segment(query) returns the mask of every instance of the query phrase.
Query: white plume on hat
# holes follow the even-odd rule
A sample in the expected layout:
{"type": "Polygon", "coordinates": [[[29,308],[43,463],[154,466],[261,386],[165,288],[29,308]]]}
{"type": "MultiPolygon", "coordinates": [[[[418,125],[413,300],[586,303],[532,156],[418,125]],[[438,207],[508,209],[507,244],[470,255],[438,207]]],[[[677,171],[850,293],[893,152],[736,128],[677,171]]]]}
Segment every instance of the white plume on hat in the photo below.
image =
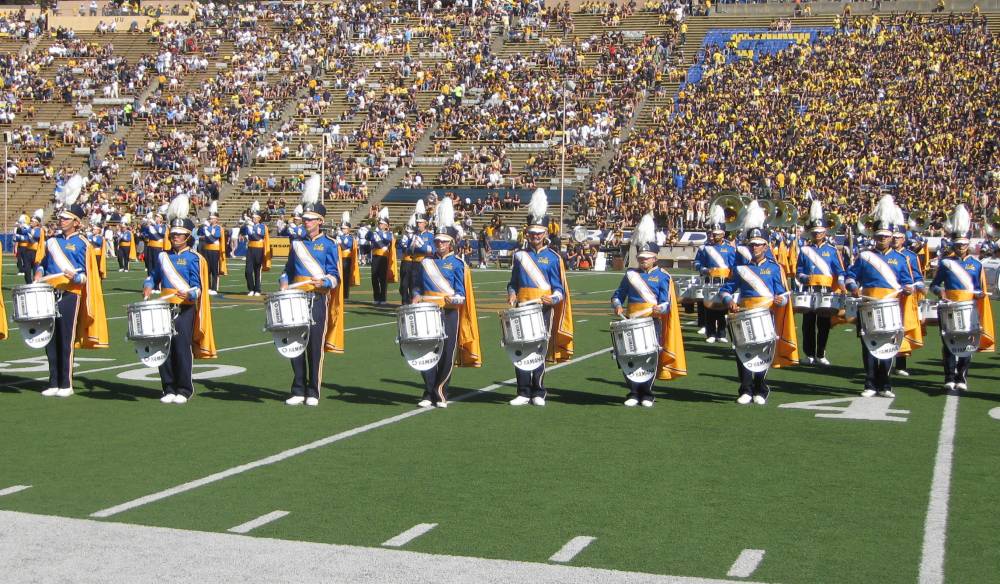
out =
{"type": "Polygon", "coordinates": [[[169,205],[165,204],[160,206],[158,210],[158,214],[163,215],[167,213],[169,205]]]}
{"type": "Polygon", "coordinates": [[[823,212],[822,203],[818,200],[813,200],[810,206],[809,214],[809,218],[810,222],[814,222],[823,219],[823,212]]]}
{"type": "Polygon", "coordinates": [[[218,202],[213,200],[210,204],[209,211],[210,214],[217,214],[218,212],[218,202]]]}
{"type": "Polygon", "coordinates": [[[642,246],[655,241],[655,226],[652,213],[646,213],[641,219],[632,235],[632,240],[637,250],[642,246]]]}
{"type": "Polygon", "coordinates": [[[905,226],[906,222],[902,208],[894,204],[894,207],[892,215],[892,224],[895,226],[905,226]]]}
{"type": "Polygon", "coordinates": [[[166,212],[168,222],[172,221],[175,219],[187,219],[190,207],[190,203],[187,195],[183,194],[177,196],[170,202],[166,212]]]}
{"type": "Polygon", "coordinates": [[[955,209],[953,214],[946,223],[945,226],[949,234],[954,233],[965,235],[970,231],[971,225],[971,217],[967,209],[964,204],[959,204],[955,209]]]}
{"type": "MultiPolygon", "coordinates": [[[[302,205],[310,205],[315,204],[319,201],[319,197],[321,188],[321,180],[319,175],[313,174],[307,180],[304,187],[302,197],[302,205]]],[[[301,205],[295,209],[301,214],[303,210],[301,205]]]]}
{"type": "Polygon", "coordinates": [[[304,209],[302,204],[300,204],[295,207],[293,211],[293,215],[295,215],[299,216],[303,213],[304,209]]]}
{"type": "Polygon", "coordinates": [[[443,197],[437,205],[435,213],[435,223],[437,227],[454,227],[454,209],[452,199],[449,197],[443,197]]]}
{"type": "Polygon", "coordinates": [[[259,213],[261,207],[259,201],[255,200],[252,204],[251,207],[251,211],[254,215],[255,214],[259,213]]]}
{"type": "Polygon", "coordinates": [[[97,225],[100,223],[101,219],[101,215],[97,213],[92,213],[90,216],[89,220],[92,225],[97,225]]]}
{"type": "Polygon", "coordinates": [[[78,174],[74,174],[63,186],[60,190],[55,193],[56,202],[58,207],[68,207],[71,205],[76,204],[84,185],[84,178],[78,174]]]}
{"type": "Polygon", "coordinates": [[[725,217],[725,211],[722,207],[717,204],[712,204],[709,210],[709,223],[714,225],[715,224],[725,225],[726,222],[725,217]]]}
{"type": "Polygon", "coordinates": [[[415,214],[419,215],[420,214],[426,214],[426,207],[423,199],[418,199],[415,208],[415,214]]]}
{"type": "Polygon", "coordinates": [[[129,225],[131,222],[131,217],[132,217],[130,213],[126,213],[122,218],[121,222],[123,223],[121,224],[129,225]]]}
{"type": "Polygon", "coordinates": [[[42,221],[44,218],[44,210],[40,208],[33,213],[32,218],[42,221]]]}
{"type": "Polygon", "coordinates": [[[532,217],[540,219],[545,216],[548,206],[548,199],[545,190],[541,188],[537,188],[533,193],[528,206],[529,214],[532,217]]]}
{"type": "Polygon", "coordinates": [[[416,225],[416,214],[412,214],[407,222],[407,226],[411,228],[415,227],[416,225]]]}
{"type": "Polygon", "coordinates": [[[383,221],[388,223],[389,219],[389,207],[384,207],[378,212],[378,217],[379,221],[383,221]]]}
{"type": "Polygon", "coordinates": [[[874,219],[881,222],[892,223],[895,212],[895,205],[893,197],[887,194],[888,195],[883,195],[877,204],[873,212],[874,219]]]}
{"type": "Polygon", "coordinates": [[[342,223],[346,224],[350,222],[350,212],[345,210],[342,214],[342,223]]]}
{"type": "Polygon", "coordinates": [[[766,221],[766,213],[755,198],[747,206],[744,212],[741,229],[744,231],[755,228],[763,228],[766,221]]]}

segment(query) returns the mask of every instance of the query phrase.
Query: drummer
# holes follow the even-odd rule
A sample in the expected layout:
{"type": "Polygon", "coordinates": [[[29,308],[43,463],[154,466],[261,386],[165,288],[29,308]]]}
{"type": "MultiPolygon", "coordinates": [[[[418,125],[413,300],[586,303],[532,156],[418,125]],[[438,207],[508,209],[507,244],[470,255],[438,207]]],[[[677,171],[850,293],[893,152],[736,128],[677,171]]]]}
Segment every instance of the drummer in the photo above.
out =
{"type": "Polygon", "coordinates": [[[148,300],[156,288],[162,289],[162,299],[176,306],[177,312],[173,320],[174,332],[166,361],[159,366],[162,394],[160,401],[164,403],[184,404],[193,397],[193,359],[212,359],[217,357],[209,298],[203,287],[208,280],[207,261],[191,249],[192,235],[195,225],[188,217],[190,199],[182,193],[172,200],[167,210],[169,251],[162,251],[155,257],[151,273],[144,282],[143,293],[144,299],[148,300]]]}
{"type": "Polygon", "coordinates": [[[343,353],[344,347],[344,320],[339,251],[336,241],[322,233],[327,208],[319,201],[320,182],[315,175],[306,184],[302,199],[304,224],[306,231],[306,238],[291,241],[289,254],[285,268],[279,280],[280,290],[296,288],[312,295],[312,323],[309,328],[306,351],[290,360],[293,371],[292,396],[285,401],[286,405],[295,406],[303,404],[318,407],[322,380],[324,356],[327,352],[343,353]]]}
{"type": "Polygon", "coordinates": [[[686,360],[680,326],[679,316],[674,309],[676,298],[671,276],[656,265],[659,248],[655,240],[655,227],[652,215],[647,213],[640,222],[632,238],[636,248],[638,267],[627,270],[612,298],[612,303],[616,316],[623,317],[628,313],[629,318],[651,316],[658,321],[655,331],[661,349],[658,359],[657,375],[646,382],[635,382],[625,376],[628,393],[624,405],[628,407],[652,407],[655,400],[652,389],[656,379],[667,380],[686,375],[686,360]]]}
{"type": "MultiPolygon", "coordinates": [[[[812,238],[812,244],[799,247],[796,265],[796,276],[799,282],[808,289],[820,288],[832,293],[835,289],[842,289],[844,285],[845,271],[843,259],[838,249],[827,241],[827,226],[820,201],[813,200],[810,210],[809,227],[812,238]]],[[[826,356],[826,348],[833,317],[813,310],[803,313],[803,347],[805,354],[802,360],[803,364],[816,364],[829,367],[830,363],[826,356]]]]}
{"type": "Polygon", "coordinates": [[[903,215],[902,210],[897,207],[893,238],[893,249],[907,258],[907,267],[913,280],[914,294],[908,297],[902,308],[904,316],[905,337],[899,352],[896,357],[894,366],[897,374],[905,377],[910,375],[907,366],[907,360],[912,351],[923,347],[923,329],[919,319],[919,304],[926,296],[924,279],[920,265],[919,256],[907,245],[911,241],[903,215]]]}
{"type": "MultiPolygon", "coordinates": [[[[694,266],[703,278],[719,279],[724,280],[728,278],[735,263],[736,248],[725,240],[725,212],[719,205],[713,205],[710,209],[711,231],[710,235],[711,241],[700,248],[694,259],[694,266]]],[[[726,342],[725,311],[707,307],[700,300],[697,304],[699,323],[704,329],[699,328],[699,334],[705,333],[707,343],[726,342]]]]}
{"type": "Polygon", "coordinates": [[[433,235],[428,229],[428,219],[423,199],[417,201],[414,217],[416,230],[412,235],[407,248],[410,258],[409,282],[404,301],[408,303],[413,297],[413,289],[420,285],[423,279],[422,268],[422,260],[434,253],[433,235]]]}
{"type": "Polygon", "coordinates": [[[245,278],[249,296],[261,296],[261,271],[270,271],[272,254],[270,243],[270,236],[268,226],[262,222],[262,216],[259,201],[253,201],[251,208],[251,219],[241,228],[240,238],[246,241],[247,248],[246,255],[245,278]]]}
{"type": "Polygon", "coordinates": [[[85,216],[82,201],[78,202],[85,179],[75,174],[55,195],[62,206],[56,218],[61,233],[48,239],[39,254],[44,254],[34,273],[34,282],[45,282],[56,288],[56,305],[57,315],[52,339],[45,348],[50,372],[48,389],[42,391],[43,396],[69,397],[74,394],[72,376],[75,347],[108,349],[109,343],[103,295],[95,251],[81,231],[81,219],[85,216]]]}
{"type": "MultiPolygon", "coordinates": [[[[895,205],[891,196],[886,195],[879,201],[874,213],[874,249],[860,249],[854,262],[846,272],[845,283],[848,291],[856,298],[863,296],[870,299],[882,299],[911,294],[914,290],[913,281],[907,266],[907,257],[891,249],[892,227],[895,205]]],[[[877,394],[886,397],[895,397],[891,384],[891,372],[894,359],[879,359],[872,355],[862,339],[862,357],[865,370],[865,381],[861,397],[871,397],[877,394]]],[[[864,325],[859,312],[857,334],[860,340],[864,325]]]]}
{"type": "Polygon", "coordinates": [[[45,241],[45,230],[42,224],[45,212],[41,209],[37,209],[33,214],[28,225],[23,234],[24,239],[18,245],[18,257],[23,258],[24,278],[26,284],[33,282],[35,267],[44,253],[45,241]]]}
{"type": "Polygon", "coordinates": [[[422,408],[436,407],[445,409],[448,405],[448,390],[454,366],[480,367],[482,363],[478,327],[478,320],[470,271],[461,259],[454,255],[453,245],[460,235],[454,224],[454,213],[452,199],[446,196],[439,202],[437,211],[438,221],[434,234],[435,256],[422,259],[421,279],[413,290],[413,303],[428,302],[437,304],[441,308],[445,334],[444,348],[436,366],[422,373],[425,385],[424,393],[417,405],[422,408]]]}
{"type": "Polygon", "coordinates": [[[218,209],[216,200],[211,202],[208,223],[201,228],[201,242],[203,246],[203,255],[206,261],[208,274],[207,289],[208,295],[217,295],[219,286],[220,274],[225,274],[227,270],[225,254],[226,247],[225,230],[220,226],[218,209]]]}
{"type": "Polygon", "coordinates": [[[136,254],[135,243],[131,226],[130,227],[131,216],[127,214],[122,217],[121,222],[117,227],[115,234],[116,245],[116,254],[119,266],[119,272],[129,272],[130,261],[136,260],[136,254]]]}
{"type": "Polygon", "coordinates": [[[389,210],[387,206],[379,212],[377,228],[369,231],[366,236],[372,250],[372,264],[371,278],[374,301],[376,305],[386,305],[387,284],[398,281],[398,273],[396,263],[396,245],[395,238],[389,226],[389,210]]]}
{"type": "Polygon", "coordinates": [[[409,304],[412,298],[410,282],[413,263],[410,247],[413,238],[414,230],[416,223],[416,215],[412,213],[410,218],[404,229],[403,235],[399,239],[399,252],[401,256],[399,271],[399,290],[401,298],[401,305],[409,304]]]}
{"type": "MultiPolygon", "coordinates": [[[[995,336],[991,305],[986,293],[985,272],[980,260],[969,254],[969,242],[971,222],[968,212],[963,205],[958,205],[952,219],[951,248],[950,253],[941,259],[939,268],[931,285],[931,291],[944,301],[957,302],[975,300],[982,332],[977,352],[994,352],[995,336]]],[[[948,391],[956,390],[963,391],[968,389],[967,375],[972,357],[957,357],[951,352],[946,344],[942,342],[942,355],[945,377],[944,389],[948,391]]]]}
{"type": "Polygon", "coordinates": [[[547,246],[547,238],[549,219],[547,215],[547,195],[543,189],[537,189],[533,194],[529,206],[525,246],[514,253],[511,277],[507,288],[509,306],[539,301],[543,306],[543,316],[546,328],[550,331],[546,360],[529,372],[516,367],[517,396],[508,403],[514,406],[521,406],[530,403],[537,406],[544,406],[546,402],[546,390],[543,382],[546,361],[557,363],[570,359],[573,353],[573,324],[571,303],[562,257],[547,246]]]}
{"type": "Polygon", "coordinates": [[[358,238],[352,232],[352,225],[350,221],[350,212],[344,211],[342,215],[342,221],[340,225],[340,233],[336,235],[335,239],[340,248],[341,266],[341,273],[343,277],[343,292],[345,301],[349,299],[351,287],[360,286],[359,245],[358,238]]]}
{"type": "MultiPolygon", "coordinates": [[[[751,258],[734,269],[730,277],[722,287],[721,294],[731,314],[743,310],[772,307],[778,308],[775,320],[775,329],[779,336],[772,365],[776,367],[794,365],[797,361],[796,335],[788,297],[788,291],[782,267],[767,255],[768,239],[764,226],[766,214],[756,201],[751,201],[746,210],[743,223],[744,239],[751,258]],[[733,296],[739,292],[739,302],[733,296]]],[[[737,366],[740,383],[737,404],[746,405],[752,401],[759,405],[765,405],[770,389],[765,382],[767,370],[755,373],[748,370],[737,357],[737,366]]]]}

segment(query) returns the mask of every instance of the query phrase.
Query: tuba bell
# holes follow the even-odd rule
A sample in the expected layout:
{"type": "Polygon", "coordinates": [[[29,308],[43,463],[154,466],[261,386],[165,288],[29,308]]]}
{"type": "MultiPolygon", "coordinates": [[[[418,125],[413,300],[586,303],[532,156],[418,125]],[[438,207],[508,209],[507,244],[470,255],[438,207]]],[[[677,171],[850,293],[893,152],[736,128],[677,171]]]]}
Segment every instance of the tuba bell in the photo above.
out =
{"type": "Polygon", "coordinates": [[[732,194],[726,194],[715,198],[710,204],[709,209],[713,205],[717,205],[722,208],[725,214],[725,230],[732,231],[738,230],[740,217],[745,205],[739,196],[732,194]]]}
{"type": "Polygon", "coordinates": [[[827,214],[826,217],[829,224],[828,227],[828,231],[831,233],[838,233],[844,226],[844,220],[841,214],[835,211],[827,214]]]}
{"type": "Polygon", "coordinates": [[[930,225],[930,214],[924,210],[919,210],[909,213],[908,225],[911,231],[918,233],[922,233],[928,229],[930,225]]]}

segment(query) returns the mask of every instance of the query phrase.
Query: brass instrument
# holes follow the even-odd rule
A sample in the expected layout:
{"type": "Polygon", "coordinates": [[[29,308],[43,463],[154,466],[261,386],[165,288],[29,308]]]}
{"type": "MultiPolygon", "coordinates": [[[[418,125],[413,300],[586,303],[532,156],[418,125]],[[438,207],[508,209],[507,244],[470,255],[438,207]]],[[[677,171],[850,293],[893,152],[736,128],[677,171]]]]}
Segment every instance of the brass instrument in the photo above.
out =
{"type": "Polygon", "coordinates": [[[870,233],[875,222],[874,214],[860,214],[856,224],[856,229],[858,234],[868,236],[870,233]]]}
{"type": "Polygon", "coordinates": [[[826,213],[826,217],[828,224],[828,232],[835,234],[844,227],[844,220],[840,213],[834,212],[826,213]]]}
{"type": "Polygon", "coordinates": [[[930,215],[927,211],[921,210],[910,212],[908,221],[908,225],[911,231],[919,233],[926,231],[930,225],[930,215]]]}
{"type": "Polygon", "coordinates": [[[773,227],[780,228],[789,228],[795,226],[799,220],[799,212],[797,207],[793,204],[787,201],[778,201],[773,204],[773,213],[769,214],[770,219],[770,223],[773,227]]]}
{"type": "Polygon", "coordinates": [[[1000,232],[1000,213],[995,212],[985,219],[986,229],[987,234],[991,236],[997,236],[1000,232]]]}
{"type": "Polygon", "coordinates": [[[717,197],[710,203],[709,208],[713,205],[717,205],[722,208],[725,214],[725,224],[724,226],[727,231],[734,231],[739,229],[740,216],[746,205],[742,201],[739,196],[730,194],[717,197]]]}

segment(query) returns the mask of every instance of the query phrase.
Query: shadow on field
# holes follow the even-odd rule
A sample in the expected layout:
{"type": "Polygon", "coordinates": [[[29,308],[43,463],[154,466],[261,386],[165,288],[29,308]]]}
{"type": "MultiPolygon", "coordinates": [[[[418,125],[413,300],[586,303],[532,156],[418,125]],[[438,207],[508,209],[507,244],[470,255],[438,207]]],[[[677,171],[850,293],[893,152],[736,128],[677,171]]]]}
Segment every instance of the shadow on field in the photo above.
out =
{"type": "Polygon", "coordinates": [[[74,383],[77,395],[93,399],[128,401],[137,401],[141,399],[159,399],[162,395],[162,391],[158,389],[136,385],[134,382],[128,383],[111,380],[82,378],[77,377],[74,383]]]}
{"type": "Polygon", "coordinates": [[[196,396],[204,397],[226,401],[240,401],[261,403],[266,400],[283,401],[290,396],[290,392],[250,386],[242,384],[212,380],[196,381],[195,388],[196,396]]]}
{"type": "Polygon", "coordinates": [[[12,394],[23,393],[30,393],[36,390],[39,394],[45,387],[44,383],[33,378],[8,375],[0,375],[0,393],[8,393],[12,394]]]}
{"type": "Polygon", "coordinates": [[[331,384],[323,384],[323,388],[327,393],[326,398],[352,403],[356,403],[380,405],[392,405],[416,403],[420,398],[423,390],[423,384],[415,381],[404,381],[382,378],[381,382],[413,387],[414,391],[410,393],[402,393],[367,387],[356,387],[331,384]]]}
{"type": "Polygon", "coordinates": [[[724,389],[731,389],[732,396],[727,392],[724,393],[714,392],[698,389],[684,388],[666,383],[662,383],[654,387],[654,393],[661,399],[670,401],[687,402],[707,402],[720,403],[733,401],[737,393],[738,383],[734,375],[731,381],[724,389]]]}

